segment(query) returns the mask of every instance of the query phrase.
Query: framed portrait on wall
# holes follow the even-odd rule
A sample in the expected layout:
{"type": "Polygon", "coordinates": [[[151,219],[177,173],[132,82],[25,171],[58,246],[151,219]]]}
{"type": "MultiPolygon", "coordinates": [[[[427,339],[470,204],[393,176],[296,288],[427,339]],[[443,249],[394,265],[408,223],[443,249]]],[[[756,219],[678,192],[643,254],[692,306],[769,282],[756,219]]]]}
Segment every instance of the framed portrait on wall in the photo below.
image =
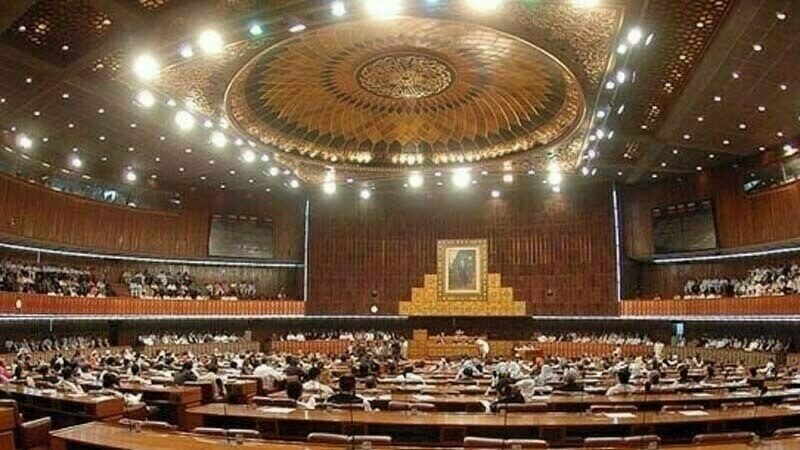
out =
{"type": "Polygon", "coordinates": [[[437,246],[438,298],[446,300],[487,300],[487,288],[488,244],[487,240],[438,240],[437,246]]]}

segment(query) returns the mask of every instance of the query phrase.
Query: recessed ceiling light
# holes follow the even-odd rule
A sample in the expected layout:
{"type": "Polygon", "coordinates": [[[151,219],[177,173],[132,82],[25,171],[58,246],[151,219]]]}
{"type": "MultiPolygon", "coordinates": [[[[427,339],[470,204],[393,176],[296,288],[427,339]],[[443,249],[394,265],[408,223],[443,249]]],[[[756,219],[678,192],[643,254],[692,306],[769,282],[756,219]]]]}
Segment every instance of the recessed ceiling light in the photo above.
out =
{"type": "Polygon", "coordinates": [[[69,92],[65,92],[63,93],[62,94],[62,99],[68,99],[70,98],[70,94],[69,92]]]}
{"type": "Polygon", "coordinates": [[[263,29],[260,24],[254,24],[252,25],[251,25],[248,31],[250,35],[255,37],[260,36],[263,34],[263,29]]]}
{"type": "Polygon", "coordinates": [[[25,149],[29,149],[31,148],[33,144],[33,140],[31,138],[24,134],[20,134],[19,136],[18,134],[16,141],[18,147],[25,149]]]}
{"type": "Polygon", "coordinates": [[[616,84],[614,83],[615,82],[610,80],[606,82],[605,87],[607,90],[611,90],[615,88],[616,84]]]}
{"type": "Polygon", "coordinates": [[[702,171],[703,169],[703,167],[699,165],[697,167],[696,165],[696,170],[698,171],[702,171]]]}
{"type": "Polygon", "coordinates": [[[688,140],[691,139],[691,135],[687,133],[688,134],[684,134],[683,137],[684,140],[688,140]]]}
{"type": "Polygon", "coordinates": [[[290,187],[295,189],[299,187],[300,184],[298,180],[297,179],[293,179],[289,181],[289,185],[290,187]]]}
{"type": "Polygon", "coordinates": [[[491,193],[491,197],[494,198],[498,198],[501,196],[501,192],[498,190],[492,190],[491,193]]]}
{"type": "Polygon", "coordinates": [[[157,164],[158,163],[161,161],[161,158],[157,156],[157,157],[154,158],[154,160],[157,164]]]}
{"type": "Polygon", "coordinates": [[[755,43],[754,45],[753,43],[753,50],[757,52],[759,52],[763,50],[763,45],[759,43],[755,43]]]}
{"type": "Polygon", "coordinates": [[[98,140],[103,141],[107,140],[106,139],[106,136],[102,135],[98,137],[98,140]]]}
{"type": "Polygon", "coordinates": [[[741,123],[738,125],[739,129],[742,129],[743,130],[747,128],[747,125],[745,123],[741,123]]]}
{"type": "Polygon", "coordinates": [[[721,96],[717,95],[716,94],[713,98],[714,102],[721,102],[722,98],[721,96]]]}
{"type": "Polygon", "coordinates": [[[188,112],[183,110],[181,110],[176,113],[174,120],[180,130],[185,131],[191,130],[194,126],[195,122],[194,116],[188,112]]]}
{"type": "Polygon", "coordinates": [[[183,172],[185,171],[184,167],[179,167],[178,170],[179,172],[183,172]]]}
{"type": "Polygon", "coordinates": [[[779,83],[779,88],[784,91],[788,89],[788,86],[785,84],[781,83],[780,85],[779,83]]]}
{"type": "Polygon", "coordinates": [[[712,153],[708,155],[709,160],[710,159],[714,159],[715,158],[715,154],[712,153]]]}
{"type": "Polygon", "coordinates": [[[696,23],[696,27],[699,28],[703,28],[705,24],[701,21],[699,21],[696,23]]]}
{"type": "Polygon", "coordinates": [[[726,139],[722,141],[723,145],[727,145],[726,146],[730,144],[730,140],[726,139]]]}
{"type": "Polygon", "coordinates": [[[215,163],[216,162],[212,159],[208,161],[209,166],[210,165],[214,165],[215,163]]]}
{"type": "Polygon", "coordinates": [[[763,105],[759,105],[757,108],[757,109],[759,112],[763,112],[766,111],[766,107],[763,105]]]}
{"type": "Polygon", "coordinates": [[[242,154],[242,160],[247,163],[251,163],[255,161],[256,160],[256,156],[255,152],[249,149],[246,149],[242,154]]]}
{"type": "Polygon", "coordinates": [[[186,59],[191,58],[194,56],[194,52],[193,47],[189,44],[185,44],[180,47],[179,52],[180,56],[186,59]]]}
{"type": "Polygon", "coordinates": [[[306,30],[307,26],[301,23],[298,23],[289,28],[290,33],[297,33],[306,30]]]}
{"type": "Polygon", "coordinates": [[[734,79],[738,79],[740,78],[740,74],[737,72],[732,72],[732,78],[734,79]]]}
{"type": "Polygon", "coordinates": [[[672,151],[673,154],[676,155],[679,153],[679,149],[675,148],[672,151]]]}
{"type": "Polygon", "coordinates": [[[368,200],[371,196],[371,191],[368,189],[362,189],[359,194],[360,198],[363,200],[368,200]]]}
{"type": "Polygon", "coordinates": [[[223,50],[224,44],[222,37],[217,31],[211,30],[205,30],[198,36],[198,45],[203,52],[207,54],[216,54],[223,50]]]}
{"type": "Polygon", "coordinates": [[[230,171],[229,169],[229,174],[231,175],[235,175],[236,173],[236,171],[232,169],[230,171]]]}
{"type": "Polygon", "coordinates": [[[152,80],[157,76],[160,69],[158,61],[150,54],[141,54],[134,60],[133,69],[138,78],[144,81],[152,80]]]}
{"type": "Polygon", "coordinates": [[[417,188],[421,187],[424,183],[424,178],[420,172],[411,172],[408,177],[408,181],[407,182],[409,186],[413,188],[417,188]]]}
{"type": "Polygon", "coordinates": [[[758,150],[762,152],[766,150],[766,147],[764,146],[760,146],[759,145],[758,150]]]}
{"type": "Polygon", "coordinates": [[[192,152],[192,148],[187,148],[183,151],[187,154],[193,153],[192,152]]]}
{"type": "Polygon", "coordinates": [[[781,11],[777,11],[776,14],[776,18],[781,21],[786,19],[787,18],[787,14],[785,12],[781,11]]]}
{"type": "Polygon", "coordinates": [[[99,108],[97,111],[98,114],[104,114],[105,112],[104,108],[99,108]]]}
{"type": "Polygon", "coordinates": [[[781,137],[785,136],[783,135],[785,134],[781,131],[777,131],[779,132],[776,132],[776,136],[781,137]]]}
{"type": "Polygon", "coordinates": [[[503,175],[502,179],[504,183],[509,184],[513,183],[514,178],[513,175],[514,174],[507,173],[503,175]]]}
{"type": "Polygon", "coordinates": [[[37,110],[32,112],[35,117],[39,117],[41,114],[41,112],[37,110]]]}
{"type": "Polygon", "coordinates": [[[136,101],[139,105],[143,107],[148,108],[152,107],[155,103],[155,97],[150,91],[146,90],[142,90],[138,92],[136,97],[136,101]]]}
{"type": "Polygon", "coordinates": [[[109,159],[105,156],[104,155],[101,159],[102,162],[107,162],[108,160],[109,159]]]}
{"type": "Polygon", "coordinates": [[[628,51],[628,47],[626,44],[622,43],[620,44],[619,44],[616,50],[617,53],[621,55],[623,55],[628,51]]]}
{"type": "Polygon", "coordinates": [[[704,117],[702,116],[698,116],[697,119],[698,122],[702,122],[704,121],[704,117]]]}
{"type": "Polygon", "coordinates": [[[33,80],[31,77],[27,77],[25,80],[26,84],[32,84],[33,80]]]}
{"type": "Polygon", "coordinates": [[[640,42],[643,35],[642,31],[639,27],[635,27],[628,31],[626,38],[629,44],[636,45],[640,42]]]}
{"type": "Polygon", "coordinates": [[[223,133],[219,131],[214,131],[211,135],[211,143],[215,146],[219,148],[220,148],[224,147],[227,143],[227,138],[224,133],[223,133]]]}
{"type": "Polygon", "coordinates": [[[125,175],[125,179],[130,182],[133,182],[137,180],[137,174],[133,171],[127,171],[125,175]]]}
{"type": "Polygon", "coordinates": [[[652,175],[651,173],[651,178],[655,179],[658,178],[658,174],[657,173],[653,173],[652,175]]]}
{"type": "Polygon", "coordinates": [[[135,147],[131,146],[129,146],[128,149],[129,152],[133,152],[135,151],[135,147]]]}
{"type": "Polygon", "coordinates": [[[660,164],[661,167],[666,167],[667,165],[668,164],[664,161],[663,160],[660,164]]]}

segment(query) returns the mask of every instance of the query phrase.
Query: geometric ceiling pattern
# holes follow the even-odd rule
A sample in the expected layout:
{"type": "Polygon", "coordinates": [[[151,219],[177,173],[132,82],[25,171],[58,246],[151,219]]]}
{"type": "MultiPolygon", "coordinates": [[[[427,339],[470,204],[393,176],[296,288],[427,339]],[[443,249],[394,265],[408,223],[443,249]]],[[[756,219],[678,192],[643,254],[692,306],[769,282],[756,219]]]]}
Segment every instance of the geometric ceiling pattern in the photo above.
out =
{"type": "MultiPolygon", "coordinates": [[[[335,162],[359,180],[359,167],[393,171],[395,166],[428,169],[435,165],[468,164],[495,174],[501,164],[511,161],[515,172],[540,173],[551,155],[569,172],[582,166],[587,149],[594,150],[597,176],[637,181],[692,172],[701,167],[737,163],[765,149],[794,145],[800,130],[800,11],[793,1],[754,2],[742,0],[598,0],[595,7],[579,7],[587,2],[504,0],[497,11],[477,13],[462,0],[403,0],[403,15],[419,23],[458,23],[485,39],[508,40],[509,50],[525,55],[527,78],[514,75],[514,59],[477,38],[471,49],[454,38],[442,43],[439,27],[421,28],[419,43],[396,40],[397,46],[354,32],[347,41],[315,39],[350,23],[363,23],[369,17],[360,1],[347,1],[344,17],[333,16],[328,0],[41,0],[2,3],[0,24],[0,138],[21,165],[35,161],[43,173],[119,181],[126,169],[133,168],[153,189],[179,189],[202,185],[261,190],[282,185],[269,168],[296,175],[335,162]],[[222,118],[252,137],[258,151],[269,157],[269,163],[243,164],[238,147],[214,150],[202,126],[184,134],[175,128],[175,109],[163,104],[168,97],[219,124],[222,118]],[[131,58],[143,51],[154,52],[162,64],[161,76],[149,86],[163,102],[148,111],[131,102],[142,85],[131,76],[131,58]],[[195,45],[198,31],[213,26],[224,36],[226,47],[220,55],[182,58],[178,50],[187,43],[195,45]],[[338,97],[362,114],[375,107],[374,121],[348,112],[335,115],[314,110],[310,98],[338,97]],[[645,50],[621,54],[614,51],[635,25],[655,37],[645,50]],[[295,58],[303,50],[342,59],[321,71],[296,73],[322,62],[295,58]],[[293,110],[278,85],[291,86],[292,77],[307,84],[295,90],[293,110]],[[628,80],[622,88],[604,88],[619,68],[627,70],[628,80]],[[15,146],[14,136],[28,134],[35,144],[23,152],[15,146]],[[572,86],[578,94],[573,116],[564,113],[572,86]],[[499,105],[468,104],[470,91],[499,105]],[[503,85],[487,82],[496,76],[517,90],[501,95],[503,85]],[[263,25],[263,34],[255,38],[247,32],[253,22],[263,25]],[[69,166],[74,154],[83,159],[81,169],[69,166]],[[288,29],[301,22],[307,29],[294,35],[288,29]],[[607,137],[588,142],[602,126],[607,137]],[[466,74],[477,80],[460,88],[466,74]],[[578,117],[558,125],[558,118],[578,117]],[[241,88],[241,96],[234,98],[233,88],[241,88]],[[535,137],[555,124],[554,131],[535,137]],[[383,119],[404,116],[402,121],[383,119]]],[[[399,39],[388,25],[371,34],[399,39]]]]}
{"type": "Polygon", "coordinates": [[[372,167],[437,166],[477,162],[553,145],[576,129],[586,110],[578,80],[552,56],[533,45],[490,28],[467,23],[432,19],[403,17],[394,19],[344,22],[314,30],[275,45],[254,57],[234,78],[228,90],[227,104],[231,121],[259,142],[330,163],[344,162],[372,167]]]}

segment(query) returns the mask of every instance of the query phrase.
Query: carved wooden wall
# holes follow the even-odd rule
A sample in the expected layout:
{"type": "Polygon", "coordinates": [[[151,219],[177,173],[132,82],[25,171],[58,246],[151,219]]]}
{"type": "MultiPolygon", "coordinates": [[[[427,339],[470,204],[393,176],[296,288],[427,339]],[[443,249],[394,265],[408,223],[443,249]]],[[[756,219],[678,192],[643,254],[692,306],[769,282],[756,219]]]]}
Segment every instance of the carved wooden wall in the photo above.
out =
{"type": "Polygon", "coordinates": [[[287,193],[246,193],[212,190],[187,193],[183,198],[183,208],[175,212],[164,212],[141,210],[110,205],[54,191],[6,176],[0,176],[0,233],[65,245],[105,251],[189,257],[206,257],[211,213],[223,213],[251,215],[273,219],[275,258],[285,260],[302,260],[303,218],[303,197],[287,193]]]}
{"type": "Polygon", "coordinates": [[[438,239],[489,239],[489,272],[501,274],[504,286],[512,287],[515,300],[526,301],[528,314],[606,314],[616,312],[614,296],[614,249],[609,185],[596,184],[587,188],[556,194],[526,187],[497,199],[490,199],[485,191],[418,193],[375,194],[369,201],[361,201],[354,195],[321,196],[311,200],[309,256],[309,300],[306,311],[311,314],[367,314],[372,303],[379,305],[381,314],[397,314],[399,301],[410,299],[412,287],[422,286],[424,273],[436,273],[436,244],[438,239]]]}

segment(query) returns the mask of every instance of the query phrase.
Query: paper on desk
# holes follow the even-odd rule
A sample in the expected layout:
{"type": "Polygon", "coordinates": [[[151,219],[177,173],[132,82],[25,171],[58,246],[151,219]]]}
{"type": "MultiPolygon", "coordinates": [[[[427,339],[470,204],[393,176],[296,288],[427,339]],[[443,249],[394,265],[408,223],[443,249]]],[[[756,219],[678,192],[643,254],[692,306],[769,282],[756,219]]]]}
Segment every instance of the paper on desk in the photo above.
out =
{"type": "Polygon", "coordinates": [[[714,396],[710,393],[706,392],[695,392],[690,394],[693,396],[696,397],[710,397],[714,396]]]}
{"type": "Polygon", "coordinates": [[[708,416],[709,414],[708,412],[701,410],[682,410],[684,411],[679,411],[679,414],[686,416],[708,416]]]}
{"type": "Polygon", "coordinates": [[[435,397],[431,396],[432,395],[420,394],[413,394],[412,397],[414,400],[423,401],[431,401],[435,400],[435,397]]]}
{"type": "Polygon", "coordinates": [[[792,404],[788,405],[786,405],[785,408],[795,411],[800,411],[800,405],[792,404]]]}
{"type": "Polygon", "coordinates": [[[542,401],[549,401],[551,398],[551,396],[545,395],[536,395],[532,396],[526,398],[529,402],[542,401]]]}
{"type": "Polygon", "coordinates": [[[636,416],[635,414],[628,412],[621,412],[619,413],[604,413],[604,416],[611,419],[618,419],[635,418],[636,416]]]}
{"type": "Polygon", "coordinates": [[[284,414],[288,414],[296,410],[296,408],[286,407],[281,407],[268,406],[264,407],[258,408],[258,411],[268,413],[284,414]]]}

